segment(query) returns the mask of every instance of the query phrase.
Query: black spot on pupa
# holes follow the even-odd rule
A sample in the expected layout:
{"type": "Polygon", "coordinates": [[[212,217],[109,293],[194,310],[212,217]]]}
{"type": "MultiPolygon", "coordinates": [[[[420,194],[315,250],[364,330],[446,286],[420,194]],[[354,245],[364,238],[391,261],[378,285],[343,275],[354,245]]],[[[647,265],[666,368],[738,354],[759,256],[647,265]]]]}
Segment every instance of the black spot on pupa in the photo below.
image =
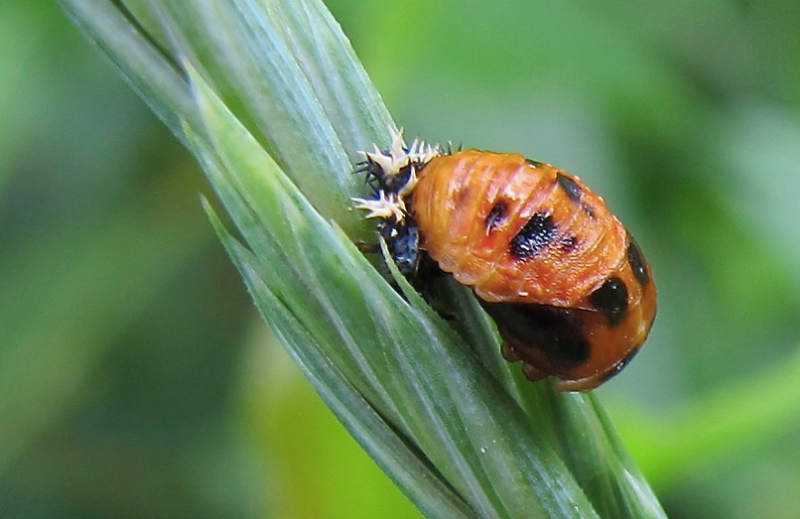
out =
{"type": "Polygon", "coordinates": [[[649,281],[649,276],[643,256],[641,251],[634,239],[631,236],[627,253],[628,261],[636,278],[642,286],[646,285],[649,281]]]}
{"type": "Polygon", "coordinates": [[[458,207],[466,204],[473,196],[474,190],[471,184],[467,183],[462,183],[452,194],[452,199],[454,204],[458,207]]]}
{"type": "Polygon", "coordinates": [[[623,370],[624,367],[630,363],[641,348],[641,344],[635,347],[619,362],[610,370],[603,375],[602,378],[601,383],[605,382],[612,378],[623,370]]]}
{"type": "Polygon", "coordinates": [[[564,252],[568,253],[573,251],[576,247],[578,242],[577,236],[571,234],[563,237],[560,243],[560,249],[564,252]]]}
{"type": "Polygon", "coordinates": [[[529,166],[536,168],[540,166],[544,165],[544,163],[530,159],[527,158],[525,159],[529,166]]]}
{"type": "Polygon", "coordinates": [[[591,347],[580,326],[580,314],[582,310],[559,308],[547,305],[516,303],[489,303],[478,298],[481,305],[497,323],[503,336],[512,338],[520,346],[539,350],[546,354],[547,358],[562,369],[572,369],[585,363],[590,357],[591,347]]]}
{"type": "Polygon", "coordinates": [[[594,291],[589,297],[590,303],[601,312],[607,316],[609,323],[613,326],[617,325],[621,322],[627,308],[628,302],[628,294],[627,289],[623,281],[617,277],[613,277],[606,280],[601,287],[594,291]]]}
{"type": "Polygon", "coordinates": [[[495,204],[490,211],[485,220],[485,226],[487,234],[492,231],[506,219],[507,213],[507,205],[501,201],[495,204]]]}
{"type": "Polygon", "coordinates": [[[510,245],[510,251],[513,256],[520,260],[526,260],[539,253],[552,242],[557,233],[557,229],[550,214],[540,212],[533,215],[517,234],[512,239],[510,245]]]}
{"type": "Polygon", "coordinates": [[[573,202],[578,202],[582,195],[582,189],[572,178],[559,172],[556,177],[556,180],[559,185],[573,202]]]}

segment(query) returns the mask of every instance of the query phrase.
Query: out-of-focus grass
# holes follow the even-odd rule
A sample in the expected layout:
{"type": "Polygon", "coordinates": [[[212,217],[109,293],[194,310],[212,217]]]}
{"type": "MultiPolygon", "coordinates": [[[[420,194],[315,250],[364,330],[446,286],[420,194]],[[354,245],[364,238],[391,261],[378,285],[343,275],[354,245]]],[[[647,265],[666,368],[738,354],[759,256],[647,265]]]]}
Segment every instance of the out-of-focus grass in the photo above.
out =
{"type": "Polygon", "coordinates": [[[218,247],[197,200],[202,178],[187,154],[73,27],[52,1],[1,2],[0,8],[0,329],[0,515],[7,517],[70,517],[138,515],[156,517],[212,517],[238,515],[249,506],[245,473],[230,461],[240,449],[225,431],[228,392],[235,379],[235,354],[251,307],[226,257],[218,247]]]}
{"type": "MultiPolygon", "coordinates": [[[[794,196],[800,186],[797,155],[800,15],[794,2],[606,3],[602,7],[535,2],[418,4],[418,9],[340,1],[329,2],[397,119],[413,134],[488,148],[515,150],[565,167],[597,187],[638,237],[656,270],[662,304],[652,339],[633,365],[600,392],[635,456],[656,478],[657,488],[675,517],[796,517],[800,482],[797,413],[785,402],[795,394],[788,376],[798,346],[800,265],[794,196]],[[706,458],[701,450],[684,465],[657,461],[695,436],[685,423],[702,425],[709,412],[738,417],[736,435],[715,438],[737,443],[706,458]],[[762,415],[751,418],[737,395],[773,395],[759,402],[762,415]],[[654,416],[667,416],[661,429],[641,427],[654,416]]],[[[131,509],[152,517],[273,516],[275,510],[260,488],[278,486],[288,501],[307,501],[313,490],[345,499],[340,481],[357,470],[337,462],[306,472],[303,486],[291,486],[279,467],[307,461],[287,459],[292,432],[325,422],[326,410],[311,411],[289,376],[271,381],[308,414],[276,423],[258,417],[261,386],[235,366],[249,307],[229,266],[207,234],[182,243],[208,226],[196,203],[198,172],[102,61],[47,2],[7,0],[0,5],[0,283],[0,370],[24,382],[25,391],[12,391],[3,379],[0,388],[17,411],[2,417],[2,425],[16,424],[20,435],[1,439],[5,446],[19,446],[0,477],[0,507],[19,516],[74,517],[119,515],[131,509]],[[151,247],[173,261],[171,269],[148,270],[151,247]],[[67,254],[91,246],[109,262],[95,269],[85,256],[67,254]],[[72,279],[53,269],[56,254],[73,259],[72,279]],[[148,233],[151,215],[174,223],[175,241],[169,238],[170,226],[148,233]],[[264,435],[236,436],[240,423],[264,425],[264,435]],[[51,343],[17,344],[18,337],[48,337],[70,326],[51,343]],[[73,302],[58,287],[81,285],[73,302]],[[24,369],[38,366],[48,369],[33,377],[24,369]],[[253,463],[253,452],[265,456],[264,463],[253,463]],[[112,282],[97,272],[117,273],[112,282]]],[[[319,431],[332,452],[350,440],[319,431]]],[[[366,496],[353,489],[352,503],[379,502],[378,489],[366,496]]]]}

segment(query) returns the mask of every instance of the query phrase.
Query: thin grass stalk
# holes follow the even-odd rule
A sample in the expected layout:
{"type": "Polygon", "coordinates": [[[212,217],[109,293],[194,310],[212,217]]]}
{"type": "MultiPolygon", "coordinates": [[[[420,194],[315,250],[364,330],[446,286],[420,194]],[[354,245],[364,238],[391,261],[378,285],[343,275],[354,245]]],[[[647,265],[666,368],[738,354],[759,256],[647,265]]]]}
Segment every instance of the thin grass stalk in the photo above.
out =
{"type": "Polygon", "coordinates": [[[659,518],[665,515],[592,396],[555,394],[546,383],[530,385],[501,360],[495,329],[461,287],[452,287],[452,298],[464,324],[453,327],[431,310],[395,272],[394,281],[404,289],[403,298],[352,243],[373,237],[367,224],[351,210],[349,198],[363,194],[363,185],[351,174],[356,152],[375,142],[386,145],[392,121],[338,26],[322,4],[314,0],[200,0],[191,3],[138,0],[122,4],[105,0],[60,0],[66,10],[109,57],[164,122],[195,152],[236,231],[235,238],[207,204],[212,223],[243,277],[261,313],[324,400],[381,467],[428,517],[659,518]]]}

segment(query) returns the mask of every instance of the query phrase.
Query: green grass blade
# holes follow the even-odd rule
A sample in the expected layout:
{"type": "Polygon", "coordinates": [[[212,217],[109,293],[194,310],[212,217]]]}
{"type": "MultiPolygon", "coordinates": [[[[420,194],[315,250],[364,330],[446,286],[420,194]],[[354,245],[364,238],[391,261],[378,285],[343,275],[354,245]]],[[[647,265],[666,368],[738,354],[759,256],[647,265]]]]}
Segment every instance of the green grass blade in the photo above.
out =
{"type": "Polygon", "coordinates": [[[173,62],[154,44],[148,33],[114,2],[103,0],[60,0],[61,5],[70,16],[116,65],[135,91],[145,100],[156,115],[182,140],[182,121],[191,120],[194,116],[193,104],[189,94],[188,86],[173,62]]]}
{"type": "MultiPolygon", "coordinates": [[[[307,373],[316,391],[364,448],[407,494],[426,516],[457,519],[472,517],[470,508],[453,490],[442,481],[441,476],[422,460],[418,455],[384,420],[335,367],[322,356],[312,354],[315,350],[308,348],[288,348],[292,358],[307,373]],[[426,488],[427,492],[420,497],[418,488],[426,488]]],[[[237,266],[244,275],[260,309],[265,312],[263,316],[280,333],[285,344],[310,344],[314,342],[314,338],[302,333],[303,326],[268,288],[257,274],[257,262],[250,252],[233,239],[213,212],[208,204],[206,208],[217,232],[237,266]]],[[[316,345],[317,351],[322,345],[316,345]]]]}
{"type": "Polygon", "coordinates": [[[546,384],[530,385],[501,360],[493,327],[461,287],[452,287],[452,300],[467,324],[450,327],[406,287],[408,299],[401,298],[350,241],[370,236],[368,226],[352,208],[348,197],[360,195],[362,180],[351,174],[356,150],[368,147],[368,139],[385,145],[391,120],[340,31],[321,2],[307,0],[163,2],[131,1],[127,12],[99,0],[62,0],[74,17],[114,60],[131,82],[198,157],[238,233],[235,240],[212,215],[213,223],[246,281],[259,309],[325,400],[382,467],[429,517],[614,517],[618,519],[665,516],[590,396],[554,394],[546,384]],[[88,7],[103,4],[97,12],[88,7]]]}
{"type": "MultiPolygon", "coordinates": [[[[471,353],[460,346],[460,339],[431,314],[410,308],[371,267],[351,243],[325,221],[308,205],[281,170],[200,82],[196,94],[206,122],[206,137],[195,140],[210,176],[253,255],[249,268],[244,272],[254,293],[270,286],[272,298],[257,297],[263,313],[275,319],[274,310],[265,301],[280,301],[303,328],[300,341],[271,321],[291,350],[308,349],[310,344],[318,344],[318,355],[330,360],[387,421],[387,426],[399,432],[401,441],[416,445],[422,465],[432,464],[442,476],[442,485],[452,486],[479,516],[514,517],[537,509],[542,517],[573,517],[576,508],[589,518],[594,515],[583,493],[553,451],[531,434],[521,411],[471,353]],[[257,225],[258,218],[264,218],[270,225],[257,225]]],[[[416,492],[427,491],[417,485],[416,492]]]]}

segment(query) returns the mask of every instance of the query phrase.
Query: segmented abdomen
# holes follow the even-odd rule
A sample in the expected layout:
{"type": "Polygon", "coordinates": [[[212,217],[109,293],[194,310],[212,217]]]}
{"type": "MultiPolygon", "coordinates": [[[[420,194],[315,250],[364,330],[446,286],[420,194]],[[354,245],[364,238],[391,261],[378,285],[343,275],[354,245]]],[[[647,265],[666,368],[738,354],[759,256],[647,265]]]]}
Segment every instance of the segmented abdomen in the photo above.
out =
{"type": "MultiPolygon", "coordinates": [[[[550,165],[531,161],[518,154],[504,154],[474,150],[465,150],[435,158],[425,165],[412,195],[411,211],[424,233],[422,246],[444,271],[452,273],[460,283],[472,286],[479,297],[489,302],[522,302],[574,308],[593,308],[585,299],[611,274],[623,268],[629,241],[626,229],[607,209],[602,198],[593,193],[577,178],[550,165]]],[[[639,300],[640,294],[630,294],[632,304],[639,300]]]]}

